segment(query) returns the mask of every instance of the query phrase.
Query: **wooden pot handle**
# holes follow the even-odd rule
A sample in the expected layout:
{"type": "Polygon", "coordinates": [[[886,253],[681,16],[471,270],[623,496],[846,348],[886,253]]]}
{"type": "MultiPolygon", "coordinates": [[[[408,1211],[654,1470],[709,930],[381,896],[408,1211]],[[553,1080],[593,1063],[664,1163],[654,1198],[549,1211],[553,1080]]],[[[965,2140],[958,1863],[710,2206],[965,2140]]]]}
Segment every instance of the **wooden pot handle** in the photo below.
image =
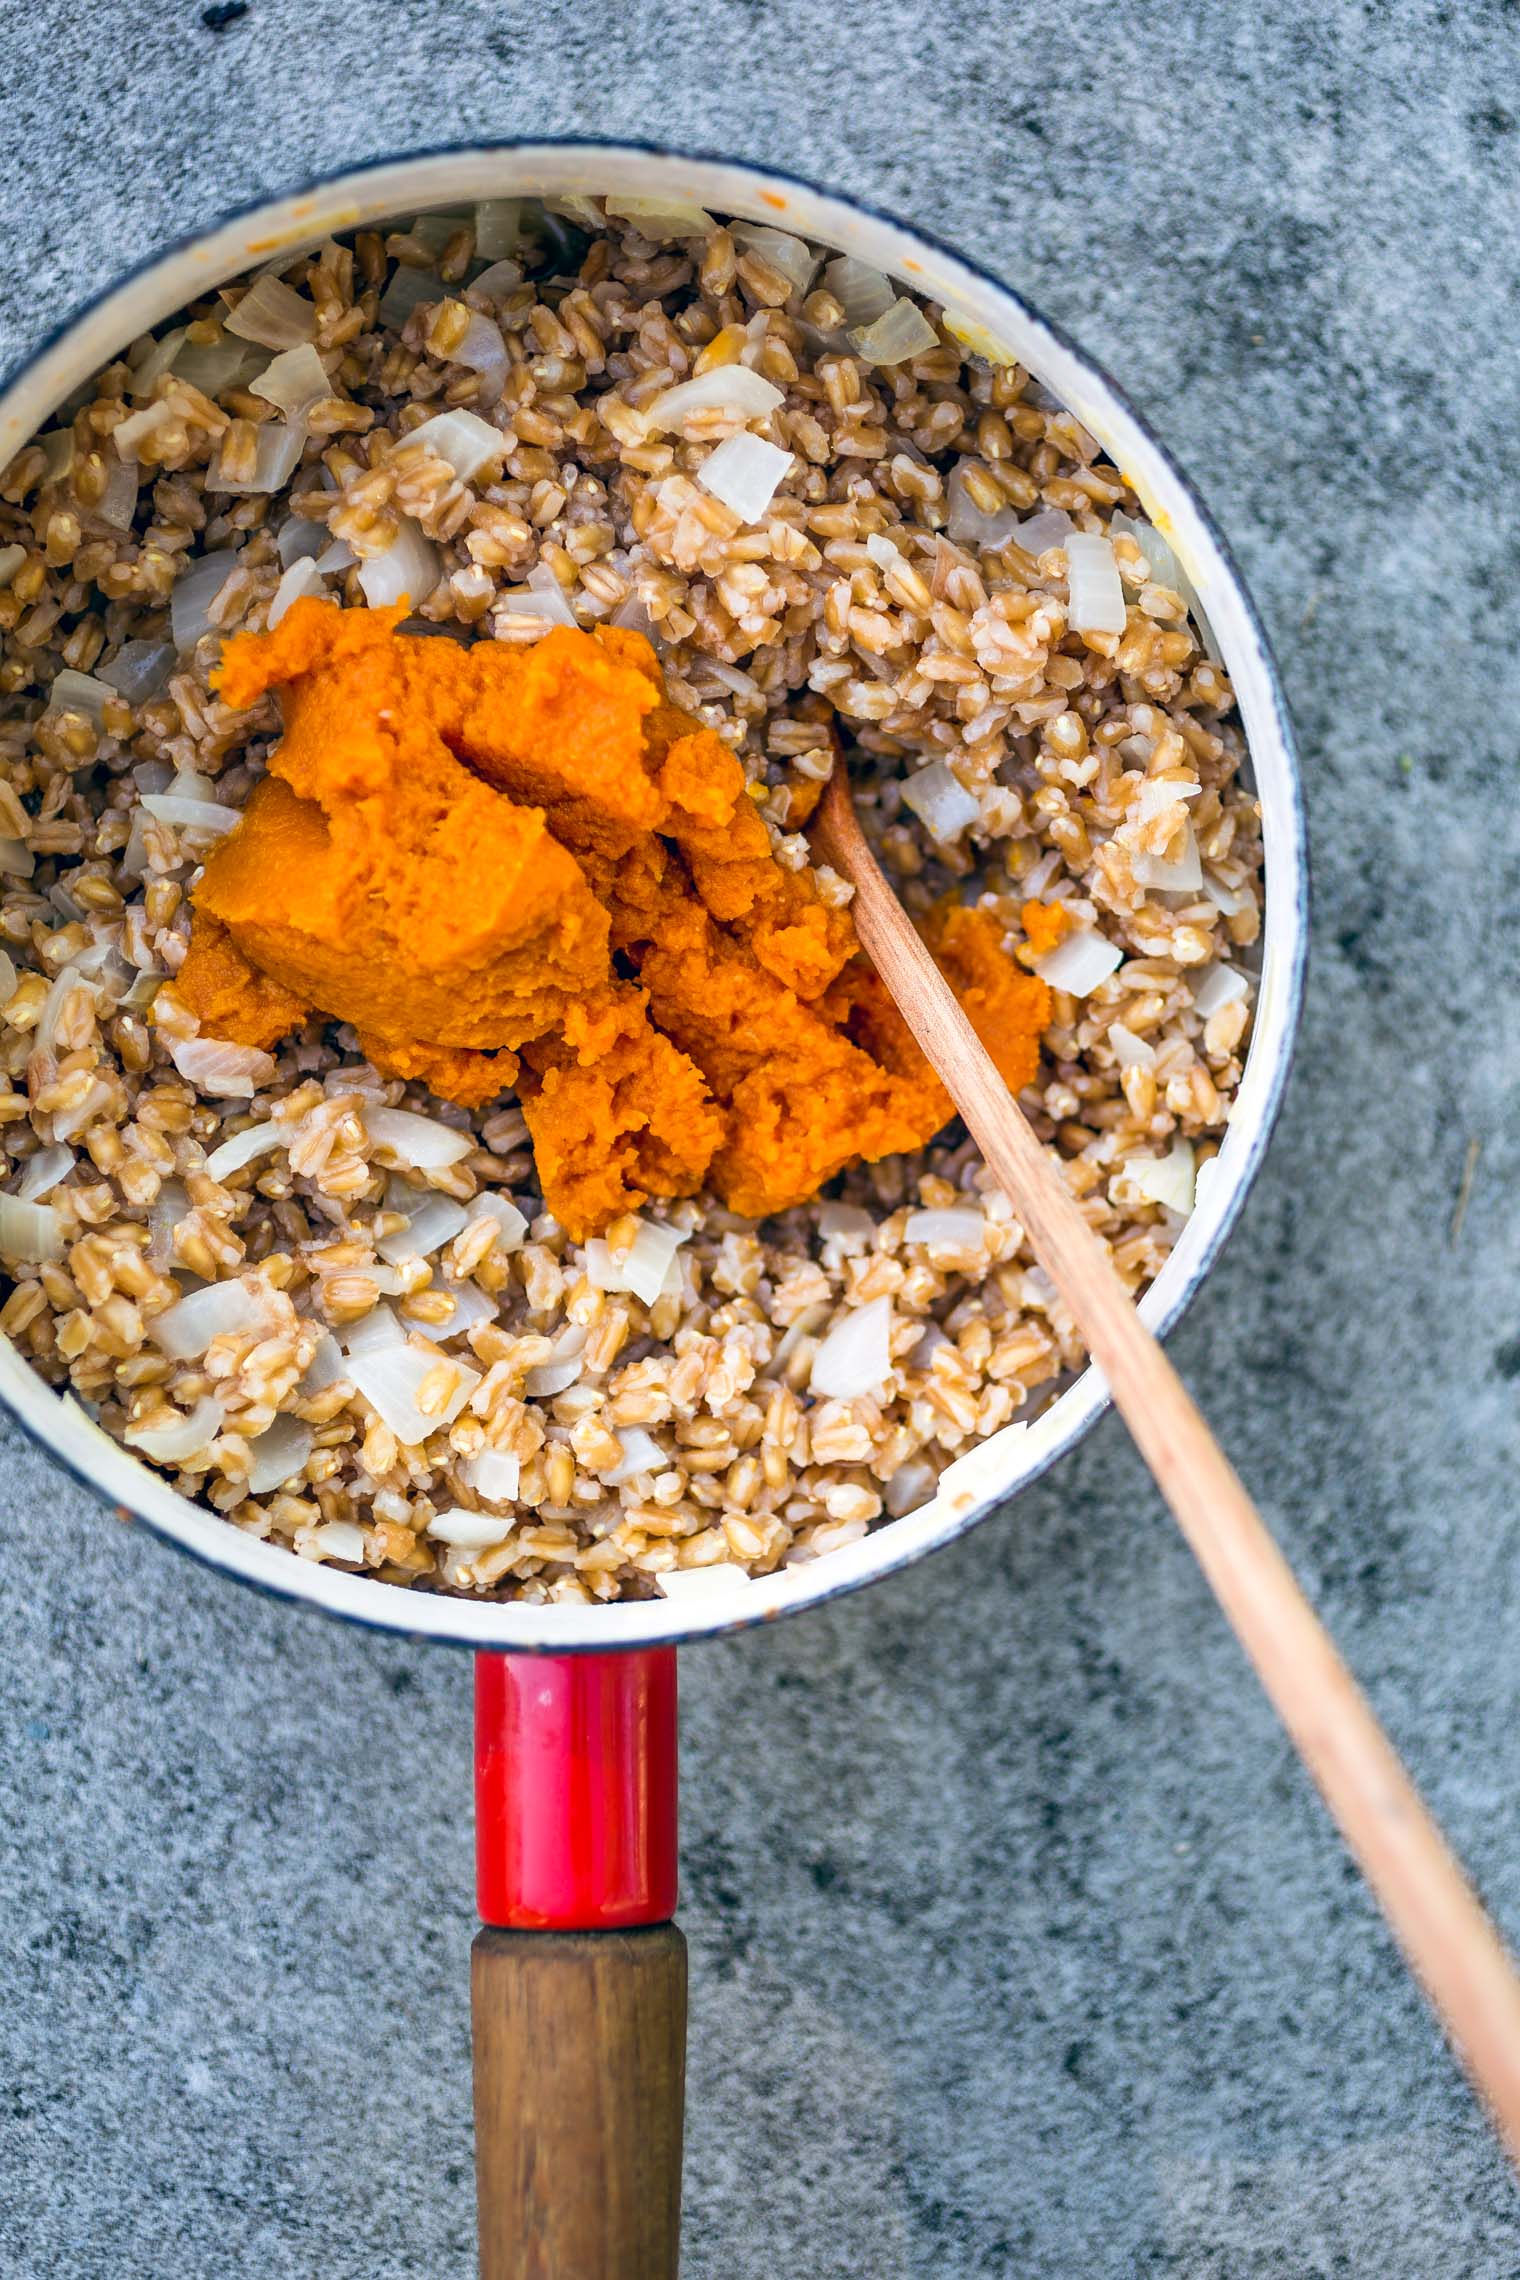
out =
{"type": "Polygon", "coordinates": [[[673,1649],[570,1656],[483,1655],[476,1657],[477,1872],[482,1928],[472,1950],[474,2085],[481,2280],[674,2280],[678,2272],[686,2016],[686,1942],[670,1919],[676,1900],[676,1669],[673,1649]]]}
{"type": "Polygon", "coordinates": [[[687,1969],[685,1938],[673,1923],[612,1932],[513,1932],[483,1927],[472,1952],[475,2114],[481,2280],[676,2280],[679,2256],[687,1969]]]}

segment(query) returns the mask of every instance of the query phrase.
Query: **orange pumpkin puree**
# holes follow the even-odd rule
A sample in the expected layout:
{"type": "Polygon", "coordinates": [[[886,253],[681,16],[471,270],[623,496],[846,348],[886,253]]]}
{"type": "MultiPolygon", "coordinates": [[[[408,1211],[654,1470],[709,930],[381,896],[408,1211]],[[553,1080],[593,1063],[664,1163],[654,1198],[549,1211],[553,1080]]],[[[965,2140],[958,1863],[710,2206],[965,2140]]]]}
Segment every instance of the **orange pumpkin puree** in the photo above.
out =
{"type": "MultiPolygon", "coordinates": [[[[736,1212],[755,1219],[808,1198],[849,1162],[920,1148],[952,1117],[952,1105],[857,946],[852,921],[820,900],[810,876],[777,865],[738,761],[716,735],[667,703],[654,650],[631,631],[555,629],[530,649],[400,634],[398,610],[368,612],[302,598],[271,633],[235,636],[221,661],[219,694],[240,710],[279,688],[285,730],[239,824],[205,864],[177,994],[211,1035],[266,1048],[315,1011],[351,1023],[376,1067],[473,1107],[514,1086],[530,1129],[546,1205],[577,1240],[649,1197],[692,1194],[706,1183],[736,1212]]],[[[1012,963],[990,916],[947,902],[925,924],[926,937],[1011,1087],[1032,1080],[1051,1009],[1047,986],[1012,963]]]]}

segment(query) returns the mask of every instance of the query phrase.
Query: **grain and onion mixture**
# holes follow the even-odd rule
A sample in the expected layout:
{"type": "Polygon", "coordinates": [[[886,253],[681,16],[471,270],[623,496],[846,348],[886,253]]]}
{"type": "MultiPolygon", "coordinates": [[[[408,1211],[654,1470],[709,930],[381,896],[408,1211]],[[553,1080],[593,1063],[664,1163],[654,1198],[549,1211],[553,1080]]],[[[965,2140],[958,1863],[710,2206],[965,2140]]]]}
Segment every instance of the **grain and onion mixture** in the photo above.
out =
{"type": "Polygon", "coordinates": [[[45,1379],[231,1524],[294,1551],[405,1584],[537,1601],[610,1600],[814,1558],[921,1504],[958,1453],[1035,1409],[1082,1357],[1071,1323],[964,1135],[844,1176],[831,1195],[756,1227],[704,1199],[649,1206],[578,1247],[542,1209],[523,1118],[510,1096],[471,1114],[375,1074],[347,1028],[315,1021],[271,1055],[200,1036],[173,994],[200,862],[237,817],[279,730],[272,705],[233,715],[209,688],[223,639],[313,592],[362,608],[410,596],[413,631],[521,643],[556,623],[637,625],[656,641],[672,697],[739,753],[780,862],[807,865],[806,822],[839,735],[884,858],[911,907],[956,890],[1002,920],[1011,951],[1053,985],[1055,1016],[1027,1107],[1132,1290],[1157,1274],[1240,1082],[1260,906],[1260,830],[1229,686],[1175,557],[1084,429],[987,338],[852,260],[675,203],[573,199],[425,215],[309,249],[201,301],[98,375],[0,477],[0,1254],[7,1275],[0,1326],[45,1379]]]}

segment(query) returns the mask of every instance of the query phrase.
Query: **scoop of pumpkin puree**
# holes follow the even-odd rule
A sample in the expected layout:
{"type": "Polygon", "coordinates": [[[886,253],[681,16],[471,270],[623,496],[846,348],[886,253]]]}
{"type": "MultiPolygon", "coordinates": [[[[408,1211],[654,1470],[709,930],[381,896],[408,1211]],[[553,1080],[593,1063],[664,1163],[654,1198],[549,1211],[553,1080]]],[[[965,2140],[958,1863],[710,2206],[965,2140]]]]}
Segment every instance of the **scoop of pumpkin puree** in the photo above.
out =
{"type": "MultiPolygon", "coordinates": [[[[352,1024],[375,1067],[472,1108],[514,1087],[529,1128],[546,1205],[577,1240],[647,1199],[712,1189],[732,1211],[756,1219],[809,1198],[848,1163],[921,1148],[953,1115],[951,1103],[862,955],[848,913],[823,903],[809,874],[777,864],[736,756],[667,701],[654,650],[631,631],[555,629],[529,649],[401,634],[399,610],[352,610],[302,598],[271,632],[235,636],[221,660],[218,693],[239,710],[278,690],[284,730],[238,825],[211,857],[194,892],[191,942],[174,988],[208,1035],[266,1048],[314,1013],[352,1024]]],[[[990,915],[945,903],[926,922],[925,935],[1010,1087],[1033,1079],[1051,1006],[1047,986],[1012,962],[990,915]]]]}

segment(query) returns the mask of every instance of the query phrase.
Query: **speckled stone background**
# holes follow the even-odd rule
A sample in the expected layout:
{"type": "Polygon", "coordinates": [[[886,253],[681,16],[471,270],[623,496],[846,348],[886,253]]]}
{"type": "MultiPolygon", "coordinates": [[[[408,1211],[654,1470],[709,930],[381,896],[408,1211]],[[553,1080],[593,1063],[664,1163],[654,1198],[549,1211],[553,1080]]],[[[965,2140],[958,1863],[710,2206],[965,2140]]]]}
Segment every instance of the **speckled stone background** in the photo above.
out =
{"type": "MultiPolygon", "coordinates": [[[[11,359],[111,272],[227,204],[358,157],[480,132],[661,134],[788,161],[923,219],[1004,270],[1113,367],[1203,485],[1264,606],[1302,732],[1317,873],[1316,957],[1299,1069],[1275,1152],[1239,1235],[1174,1347],[1510,1935],[1519,1937],[1516,1482],[1520,648],[1520,326],[1516,298],[1520,9],[1500,4],[968,0],[521,5],[485,0],[252,0],[219,30],[187,0],[19,1],[1,14],[0,353],[11,359]],[[1450,1226],[1469,1142],[1481,1147],[1461,1237],[1450,1226]]],[[[1108,2280],[1159,2272],[1200,2280],[1510,2280],[1520,2269],[1520,2206],[1461,2082],[1121,1433],[1109,1423],[1031,1495],[939,1560],[826,1614],[685,1658],[685,1904],[694,1972],[686,2270],[698,2280],[1108,2280]]],[[[260,1602],[110,1522],[11,1435],[0,1458],[0,2264],[4,2280],[461,2280],[473,2269],[466,1977],[471,1885],[468,1664],[260,1602]]]]}

